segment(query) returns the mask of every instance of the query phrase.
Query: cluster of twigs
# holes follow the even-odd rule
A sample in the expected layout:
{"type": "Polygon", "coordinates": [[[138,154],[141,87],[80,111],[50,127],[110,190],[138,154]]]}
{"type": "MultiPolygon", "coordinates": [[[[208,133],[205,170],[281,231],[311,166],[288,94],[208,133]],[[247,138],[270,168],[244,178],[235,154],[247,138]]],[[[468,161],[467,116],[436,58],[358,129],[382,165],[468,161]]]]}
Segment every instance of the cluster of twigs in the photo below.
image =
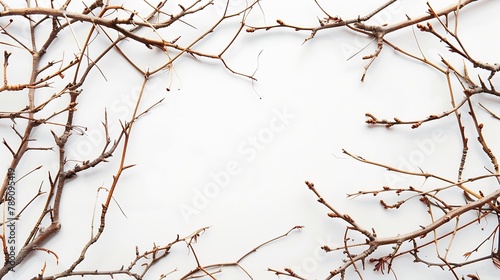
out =
{"type": "MultiPolygon", "coordinates": [[[[218,60],[230,72],[254,80],[252,76],[238,72],[230,67],[223,56],[245,27],[240,23],[221,50],[215,53],[206,53],[196,49],[198,43],[209,38],[216,28],[235,17],[241,23],[258,2],[250,3],[239,11],[228,12],[229,1],[209,26],[196,27],[189,22],[198,14],[207,21],[214,2],[197,0],[181,3],[138,1],[131,7],[112,1],[97,0],[91,3],[72,1],[26,1],[0,1],[0,13],[1,45],[4,50],[3,63],[3,84],[0,89],[0,94],[14,92],[26,96],[27,104],[23,108],[3,110],[0,115],[4,133],[10,130],[11,135],[3,134],[3,144],[11,158],[1,158],[5,162],[9,161],[0,190],[4,212],[2,225],[1,246],[5,261],[0,270],[0,278],[13,273],[16,269],[30,261],[29,257],[36,251],[45,251],[58,260],[58,254],[43,245],[55,237],[65,223],[61,218],[63,195],[69,182],[78,180],[78,176],[92,168],[104,166],[112,156],[120,160],[109,187],[98,187],[107,191],[106,201],[101,205],[98,226],[81,250],[80,254],[69,267],[54,275],[47,275],[45,266],[41,267],[36,279],[56,279],[74,276],[97,275],[127,275],[136,279],[142,279],[154,264],[168,255],[172,246],[184,242],[196,257],[193,245],[205,228],[183,238],[178,237],[168,245],[155,247],[140,254],[136,248],[136,257],[129,266],[114,270],[79,270],[80,265],[86,257],[89,249],[98,242],[105,230],[108,210],[123,173],[135,165],[127,163],[127,152],[133,128],[138,119],[163,101],[159,100],[150,104],[141,104],[147,83],[155,75],[162,75],[167,71],[173,72],[174,62],[184,55],[205,59],[218,60]],[[105,135],[103,146],[96,149],[103,151],[94,158],[76,158],[68,153],[69,141],[76,135],[85,135],[86,126],[75,121],[79,112],[95,109],[79,107],[79,100],[93,92],[84,92],[89,83],[89,74],[96,71],[106,78],[99,65],[110,54],[121,56],[129,65],[132,73],[144,79],[132,114],[124,120],[118,120],[122,129],[114,136],[109,128],[106,111],[102,123],[105,135]],[[21,189],[27,176],[40,169],[46,170],[48,185],[41,184],[38,191],[26,205],[15,204],[14,187],[21,189]],[[156,52],[156,61],[162,62],[153,68],[149,65],[143,66],[121,46],[125,42],[146,51],[156,52]],[[30,160],[35,151],[55,151],[58,155],[57,168],[53,169],[30,160]],[[23,220],[23,228],[27,228],[25,215],[39,215],[29,230],[10,240],[7,225],[23,220]],[[19,65],[30,73],[21,83],[12,83],[9,75],[12,65],[19,65]],[[57,43],[62,38],[72,38],[79,49],[68,58],[57,43]],[[194,39],[185,39],[178,26],[186,26],[199,35],[194,39]],[[44,137],[53,138],[52,145],[40,146],[36,140],[44,137]],[[26,174],[12,174],[34,164],[33,169],[26,174]],[[79,39],[82,32],[74,31],[82,26],[87,27],[84,40],[79,39]],[[107,42],[106,47],[100,50],[94,41],[107,42]],[[32,203],[43,199],[42,207],[38,208],[32,203]],[[15,216],[6,218],[7,211],[15,216]],[[26,53],[31,61],[26,64],[26,53]],[[54,110],[53,114],[47,114],[47,110],[54,110]],[[16,242],[17,248],[10,243],[16,242]]],[[[194,270],[181,278],[193,278],[199,271],[211,276],[211,266],[203,266],[198,262],[194,270]]],[[[244,257],[231,265],[237,267],[244,257]]]]}
{"type": "MultiPolygon", "coordinates": [[[[0,93],[15,92],[27,96],[27,103],[24,108],[0,112],[1,125],[9,124],[11,135],[3,137],[3,145],[10,155],[9,162],[0,190],[4,211],[3,230],[0,236],[5,262],[0,271],[0,279],[12,272],[15,268],[24,264],[35,251],[44,251],[58,258],[58,254],[43,245],[55,236],[64,224],[61,218],[61,200],[67,184],[89,169],[105,165],[112,156],[120,160],[107,191],[106,201],[101,205],[99,225],[72,264],[57,274],[46,275],[46,267],[41,267],[36,279],[55,279],[76,276],[107,275],[112,276],[125,275],[137,279],[144,279],[151,267],[169,254],[172,247],[179,243],[186,244],[196,261],[196,266],[180,279],[208,277],[214,280],[223,267],[238,267],[251,280],[251,274],[242,267],[241,261],[261,247],[277,239],[287,236],[289,232],[256,247],[235,262],[207,265],[200,264],[193,245],[206,228],[201,229],[183,238],[178,237],[165,246],[156,246],[141,253],[136,247],[136,257],[129,265],[113,270],[78,270],[90,248],[99,241],[106,227],[107,213],[123,172],[135,165],[127,163],[127,152],[133,128],[138,119],[163,101],[141,104],[146,85],[152,76],[173,70],[174,62],[184,55],[200,58],[217,60],[231,73],[254,80],[253,76],[233,70],[223,56],[243,32],[251,33],[279,28],[311,32],[305,41],[313,40],[320,31],[336,28],[343,28],[372,38],[378,43],[375,52],[362,58],[368,61],[361,79],[365,79],[368,69],[387,46],[442,73],[449,89],[451,109],[418,120],[380,119],[372,114],[366,114],[368,125],[390,127],[398,125],[408,125],[416,129],[427,123],[454,116],[463,145],[456,178],[447,178],[434,173],[409,171],[372,161],[345,151],[346,155],[365,164],[375,165],[392,172],[433,180],[443,185],[425,191],[409,186],[403,189],[385,185],[379,190],[354,193],[350,197],[388,193],[406,197],[392,204],[380,199],[381,206],[386,209],[398,209],[409,201],[418,200],[425,205],[432,222],[409,233],[403,233],[393,237],[379,237],[374,229],[366,229],[347,214],[335,208],[323,198],[312,182],[306,182],[307,186],[328,210],[328,217],[341,220],[347,224],[342,247],[332,248],[325,244],[322,249],[327,252],[342,252],[345,258],[341,265],[329,273],[327,280],[339,275],[343,280],[350,268],[362,279],[361,263],[372,262],[375,270],[392,272],[393,261],[402,256],[412,256],[415,261],[449,270],[456,279],[461,278],[458,268],[489,259],[495,266],[500,267],[500,252],[492,248],[490,254],[467,260],[481,247],[489,242],[493,248],[497,245],[498,224],[485,240],[477,240],[477,248],[464,253],[466,261],[450,261],[447,254],[438,254],[438,262],[430,261],[418,254],[422,248],[432,246],[439,248],[443,239],[456,237],[466,228],[470,228],[486,219],[498,223],[500,188],[496,187],[486,193],[476,187],[475,182],[492,179],[500,184],[497,158],[483,132],[485,128],[475,111],[480,108],[496,119],[500,119],[492,110],[475,100],[476,96],[487,95],[498,97],[500,93],[494,87],[494,76],[500,69],[500,64],[479,61],[472,56],[458,34],[459,13],[463,8],[480,1],[464,0],[447,8],[436,10],[429,4],[427,13],[395,23],[372,25],[370,19],[397,1],[392,0],[365,15],[349,19],[331,15],[316,1],[324,16],[315,27],[296,26],[278,19],[275,25],[253,26],[246,22],[247,16],[260,2],[247,2],[247,6],[236,12],[228,12],[229,1],[220,16],[194,39],[185,41],[182,34],[176,34],[175,26],[182,25],[196,28],[190,24],[190,18],[207,10],[213,5],[213,1],[192,0],[191,4],[159,2],[153,4],[146,0],[140,1],[145,7],[140,10],[110,1],[97,0],[83,5],[79,12],[74,9],[78,4],[68,0],[58,5],[53,1],[27,1],[11,3],[0,1],[0,14],[1,44],[4,49],[3,64],[3,83],[0,93]],[[88,110],[79,106],[79,100],[88,93],[84,91],[89,74],[94,71],[100,72],[99,63],[112,53],[119,54],[144,81],[132,114],[125,120],[120,120],[120,132],[114,136],[109,130],[107,113],[102,122],[106,136],[100,154],[93,158],[68,158],[68,142],[76,134],[85,134],[86,127],[75,122],[77,110],[88,110]],[[13,197],[8,194],[12,183],[22,187],[24,177],[44,167],[37,164],[26,174],[17,174],[14,182],[13,173],[22,165],[29,164],[30,153],[54,151],[58,154],[57,169],[47,170],[48,187],[42,184],[32,199],[24,206],[19,205],[14,217],[4,218],[13,197]],[[449,50],[462,58],[466,66],[458,66],[442,57],[441,61],[430,61],[423,52],[414,55],[387,41],[386,34],[414,26],[443,43],[449,50]],[[39,214],[14,259],[10,256],[8,224],[22,219],[27,212],[39,214]],[[209,38],[216,28],[236,17],[237,27],[221,50],[215,53],[207,53],[196,49],[198,43],[209,38]],[[469,135],[473,135],[489,161],[485,174],[467,178],[463,176],[469,154],[469,135]],[[126,41],[146,50],[157,51],[163,62],[154,68],[141,66],[121,46],[126,41]],[[27,53],[30,57],[30,74],[24,81],[13,83],[9,80],[10,66],[24,61],[12,61],[27,53]],[[61,52],[58,58],[53,57],[57,38],[73,37],[79,48],[69,61],[61,52]],[[464,203],[450,203],[443,194],[445,190],[455,190],[463,199],[464,203]],[[83,43],[78,40],[74,28],[82,24],[89,27],[83,43]],[[53,140],[52,145],[40,146],[35,137],[46,132],[53,140]],[[104,49],[95,52],[92,45],[96,38],[102,39],[108,43],[104,49]],[[363,242],[351,243],[350,235],[354,232],[365,237],[363,242]],[[466,129],[462,114],[466,110],[473,129],[466,129]],[[467,64],[481,71],[476,77],[469,74],[467,64]],[[475,218],[466,218],[466,224],[458,222],[467,213],[476,213],[475,218]],[[44,200],[42,209],[33,209],[33,201],[44,200]],[[391,254],[380,255],[380,248],[391,246],[391,254]],[[18,34],[23,25],[27,28],[26,39],[18,34]],[[462,97],[458,96],[454,81],[459,81],[462,97]],[[57,108],[53,113],[47,114],[47,108],[57,108]],[[61,108],[59,100],[66,100],[61,108]]],[[[299,279],[307,279],[288,268],[281,270],[268,268],[273,274],[299,279]]],[[[468,278],[479,279],[477,275],[469,273],[468,278]]],[[[160,276],[165,279],[171,272],[160,276]]]]}
{"type": "MultiPolygon", "coordinates": [[[[496,97],[500,96],[494,84],[494,78],[500,67],[498,63],[480,61],[468,52],[466,43],[462,41],[459,35],[459,20],[464,8],[478,1],[459,1],[455,4],[440,10],[435,9],[427,2],[428,10],[422,16],[410,18],[400,22],[375,25],[369,23],[370,18],[397,1],[393,0],[386,3],[367,15],[349,19],[331,15],[321,5],[318,1],[314,1],[326,16],[319,20],[319,25],[311,27],[297,26],[279,19],[275,25],[265,26],[247,26],[247,32],[251,33],[279,28],[310,32],[310,36],[305,39],[306,42],[314,38],[322,30],[345,27],[352,31],[372,37],[377,43],[376,51],[362,58],[368,61],[361,79],[363,82],[369,68],[386,46],[412,59],[423,63],[442,74],[448,87],[451,109],[415,120],[405,120],[395,117],[391,120],[378,118],[370,113],[366,114],[366,123],[373,126],[384,126],[388,128],[398,125],[407,125],[416,130],[426,123],[439,121],[449,117],[455,118],[462,145],[460,161],[456,163],[457,167],[457,178],[449,178],[421,170],[416,172],[399,168],[386,164],[370,160],[343,150],[344,154],[365,164],[377,166],[391,172],[433,181],[433,188],[425,191],[411,186],[405,188],[388,186],[372,191],[360,191],[347,196],[354,197],[369,195],[377,196],[383,193],[393,194],[400,199],[392,204],[381,198],[380,203],[384,209],[398,209],[410,201],[418,200],[423,203],[431,220],[428,225],[415,225],[415,231],[404,233],[391,237],[383,237],[377,236],[375,229],[368,229],[359,224],[349,215],[340,211],[323,198],[313,183],[306,181],[306,185],[315,195],[320,203],[329,210],[328,217],[341,220],[347,224],[343,246],[332,248],[325,244],[322,249],[327,252],[341,252],[344,256],[342,264],[331,272],[325,279],[330,279],[338,275],[341,279],[345,278],[349,268],[353,269],[359,278],[363,280],[362,271],[366,261],[373,264],[374,271],[393,273],[393,261],[402,256],[410,256],[417,262],[449,270],[455,279],[479,279],[479,273],[456,271],[460,268],[486,260],[492,261],[490,266],[500,268],[500,250],[496,249],[500,245],[499,220],[500,176],[497,157],[491,146],[497,139],[487,139],[484,132],[486,128],[475,111],[484,109],[490,118],[500,120],[499,116],[477,100],[484,95],[496,97]],[[462,59],[463,63],[458,66],[441,55],[441,61],[431,61],[419,47],[420,53],[416,54],[404,50],[385,38],[388,33],[416,26],[425,35],[435,38],[451,52],[462,59]],[[464,250],[462,259],[456,260],[448,254],[455,240],[464,230],[473,228],[472,234],[481,232],[483,220],[497,224],[485,238],[472,238],[475,247],[469,251],[464,250]],[[471,136],[489,161],[484,166],[485,174],[466,178],[462,175],[467,168],[474,169],[474,165],[468,167],[471,136]],[[436,262],[420,255],[422,248],[436,247],[436,262]],[[486,244],[490,244],[491,248],[487,254],[473,258],[486,244]],[[354,243],[350,242],[354,233],[361,234],[365,241],[354,243]],[[496,187],[487,187],[488,191],[479,189],[478,182],[496,185],[496,187]],[[380,248],[390,246],[390,254],[382,253],[380,248]],[[469,73],[468,66],[478,72],[475,77],[469,73]],[[447,242],[445,250],[441,251],[442,244],[447,242]],[[463,114],[464,110],[469,119],[465,120],[463,114]],[[455,203],[457,197],[464,203],[455,203]],[[472,218],[466,214],[475,213],[472,218]]],[[[307,279],[287,267],[284,271],[272,270],[278,275],[284,275],[298,279],[307,279]]]]}

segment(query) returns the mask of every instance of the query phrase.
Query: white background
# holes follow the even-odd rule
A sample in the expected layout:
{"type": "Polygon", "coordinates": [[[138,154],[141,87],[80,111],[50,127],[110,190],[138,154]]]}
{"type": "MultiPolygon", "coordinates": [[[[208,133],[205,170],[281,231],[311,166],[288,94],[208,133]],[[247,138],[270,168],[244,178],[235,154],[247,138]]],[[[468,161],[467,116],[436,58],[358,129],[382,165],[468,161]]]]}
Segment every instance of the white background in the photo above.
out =
{"type": "MultiPolygon", "coordinates": [[[[367,229],[375,228],[379,236],[392,236],[413,230],[431,222],[422,204],[415,202],[395,211],[382,210],[378,197],[369,196],[346,200],[346,194],[364,190],[377,190],[384,186],[432,189],[436,182],[390,174],[381,168],[361,164],[341,153],[343,149],[375,161],[414,171],[423,170],[455,179],[461,152],[460,140],[454,116],[426,124],[415,130],[405,126],[388,129],[365,125],[367,111],[381,118],[419,119],[451,109],[446,78],[428,66],[398,54],[387,45],[369,70],[364,83],[360,81],[366,62],[360,58],[374,51],[377,45],[370,38],[342,29],[319,32],[315,38],[303,44],[309,33],[281,29],[242,35],[223,57],[238,72],[255,75],[257,82],[233,75],[217,61],[186,56],[175,62],[173,71],[165,71],[150,79],[142,105],[143,110],[163,97],[163,103],[139,120],[133,128],[127,163],[137,165],[125,172],[114,196],[127,217],[113,203],[109,211],[105,233],[86,258],[80,269],[116,269],[133,261],[136,244],[141,251],[173,241],[177,234],[185,236],[202,227],[210,227],[195,246],[198,258],[205,265],[235,261],[258,244],[282,234],[298,224],[305,228],[259,250],[240,263],[256,279],[276,279],[267,267],[282,270],[286,266],[308,279],[324,279],[343,262],[340,253],[324,253],[319,246],[341,247],[346,224],[326,217],[327,211],[303,182],[308,179],[336,209],[349,214],[367,229]],[[359,55],[347,59],[370,43],[359,55]]],[[[100,71],[92,71],[79,102],[76,124],[88,127],[87,136],[74,136],[67,152],[77,158],[98,156],[104,142],[101,122],[106,108],[113,136],[119,132],[119,121],[130,117],[142,80],[118,55],[114,54],[99,63],[100,71]]],[[[118,164],[116,156],[111,162],[83,173],[67,185],[61,207],[62,230],[45,245],[60,256],[58,265],[52,255],[38,252],[9,279],[29,279],[47,262],[47,275],[66,269],[76,258],[89,237],[94,207],[107,196],[101,191],[96,198],[98,186],[109,187],[118,164]]],[[[470,53],[479,60],[498,62],[497,12],[500,5],[493,1],[480,1],[462,11],[459,31],[470,53]]],[[[290,24],[313,25],[323,16],[313,1],[265,1],[261,2],[264,13],[255,8],[247,22],[257,25],[273,24],[278,18],[290,24]]],[[[25,201],[35,194],[42,180],[47,189],[47,170],[55,171],[56,155],[46,153],[20,166],[16,173],[21,174],[40,164],[45,164],[43,169],[29,177],[19,188],[19,198],[25,201]]],[[[154,268],[146,279],[158,279],[158,275],[179,269],[166,279],[177,279],[195,266],[193,255],[182,245],[177,245],[169,256],[154,268]]],[[[417,263],[409,255],[396,259],[393,267],[399,279],[451,279],[451,273],[417,263]]],[[[370,20],[374,24],[394,23],[426,12],[425,1],[397,1],[395,5],[370,20]]],[[[324,6],[333,14],[349,19],[372,11],[382,1],[345,1],[324,6]]],[[[440,66],[438,54],[450,60],[460,69],[461,59],[450,53],[435,38],[414,29],[424,54],[440,66]]],[[[184,43],[209,26],[221,13],[222,0],[216,0],[214,6],[188,22],[198,27],[198,32],[180,25],[179,30],[187,30],[184,43]]],[[[196,48],[216,52],[231,37],[236,21],[219,28],[196,48]]],[[[156,66],[162,53],[125,42],[123,48],[146,68],[156,66]]],[[[462,253],[474,249],[478,226],[454,240],[452,260],[463,261],[462,253]]],[[[388,35],[386,39],[413,53],[419,53],[411,27],[388,35]]],[[[465,176],[482,174],[489,163],[471,138],[471,158],[465,176]]],[[[498,273],[489,260],[460,270],[461,275],[477,274],[483,279],[492,279],[498,273]]],[[[2,111],[20,109],[25,105],[25,98],[2,93],[2,111]]],[[[57,44],[69,58],[75,46],[74,38],[69,34],[57,44]]],[[[373,265],[367,262],[363,279],[394,279],[393,275],[372,273],[373,265]]],[[[225,269],[216,279],[245,279],[245,274],[235,269],[225,269]]],[[[495,124],[487,114],[478,110],[483,123],[491,125],[487,133],[494,148],[495,124]]],[[[22,226],[28,228],[34,216],[20,220],[19,238],[23,238],[22,226]]],[[[493,110],[499,109],[493,98],[478,97],[493,110]]],[[[40,131],[40,143],[51,143],[50,134],[40,131]]],[[[236,0],[230,5],[233,10],[243,7],[245,1],[236,0]]],[[[484,223],[484,234],[489,234],[496,224],[484,223]]],[[[390,247],[372,255],[378,258],[390,253],[390,247]]],[[[435,257],[435,250],[430,246],[423,256],[435,257]]],[[[96,49],[107,44],[105,39],[93,43],[96,49]]],[[[23,69],[16,75],[21,81],[29,70],[23,69]]],[[[356,279],[356,273],[350,268],[346,279],[356,279]]],[[[450,200],[462,202],[456,191],[450,200]]],[[[491,248],[485,248],[477,256],[487,254],[491,248]]],[[[387,196],[388,201],[396,202],[399,198],[387,196]]],[[[41,200],[34,203],[33,209],[42,205],[41,200]]],[[[456,83],[455,95],[462,96],[456,83]]],[[[464,220],[473,219],[474,215],[465,215],[464,220]]],[[[62,54],[53,49],[55,58],[62,54]]],[[[2,134],[9,129],[2,125],[2,134]]],[[[0,162],[6,168],[8,160],[0,162]]]]}

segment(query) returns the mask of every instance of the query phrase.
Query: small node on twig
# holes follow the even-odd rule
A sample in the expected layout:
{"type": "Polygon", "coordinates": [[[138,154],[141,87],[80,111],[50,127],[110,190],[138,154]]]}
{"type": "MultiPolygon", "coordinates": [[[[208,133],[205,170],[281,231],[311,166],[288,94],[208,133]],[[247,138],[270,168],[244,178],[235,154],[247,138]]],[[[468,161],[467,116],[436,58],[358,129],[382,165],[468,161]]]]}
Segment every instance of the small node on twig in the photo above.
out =
{"type": "Polygon", "coordinates": [[[344,214],[342,218],[346,221],[350,223],[354,222],[354,221],[348,214],[344,214]]]}
{"type": "Polygon", "coordinates": [[[369,124],[375,124],[379,121],[378,120],[376,117],[369,113],[366,113],[365,116],[369,118],[369,120],[368,118],[365,122],[369,124]]]}
{"type": "Polygon", "coordinates": [[[431,204],[428,198],[424,196],[423,196],[418,200],[420,201],[426,205],[428,207],[430,207],[431,204]]]}
{"type": "Polygon", "coordinates": [[[418,24],[417,25],[417,29],[418,27],[420,31],[425,32],[430,32],[434,30],[432,26],[428,21],[426,25],[418,24]]]}
{"type": "Polygon", "coordinates": [[[400,207],[404,202],[405,201],[399,201],[396,203],[392,205],[388,205],[385,201],[381,200],[380,199],[380,204],[382,205],[384,209],[399,209],[400,207]]]}
{"type": "Polygon", "coordinates": [[[280,25],[284,25],[284,23],[281,19],[277,19],[276,22],[280,25]]]}
{"type": "Polygon", "coordinates": [[[327,215],[329,216],[327,217],[334,218],[339,218],[340,216],[332,212],[333,213],[328,213],[327,215]]]}
{"type": "Polygon", "coordinates": [[[414,124],[410,127],[413,129],[415,129],[421,126],[422,122],[418,122],[414,124]]]}
{"type": "Polygon", "coordinates": [[[255,28],[251,27],[250,27],[246,29],[246,32],[251,33],[255,32],[255,28]]]}
{"type": "Polygon", "coordinates": [[[305,181],[305,184],[311,189],[315,188],[314,187],[314,183],[307,181],[305,181]]]}
{"type": "Polygon", "coordinates": [[[288,273],[290,274],[290,276],[294,277],[298,275],[293,271],[293,270],[289,268],[285,268],[284,270],[288,273]]]}

